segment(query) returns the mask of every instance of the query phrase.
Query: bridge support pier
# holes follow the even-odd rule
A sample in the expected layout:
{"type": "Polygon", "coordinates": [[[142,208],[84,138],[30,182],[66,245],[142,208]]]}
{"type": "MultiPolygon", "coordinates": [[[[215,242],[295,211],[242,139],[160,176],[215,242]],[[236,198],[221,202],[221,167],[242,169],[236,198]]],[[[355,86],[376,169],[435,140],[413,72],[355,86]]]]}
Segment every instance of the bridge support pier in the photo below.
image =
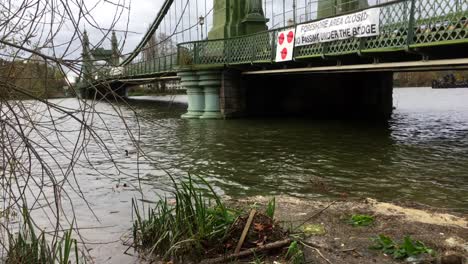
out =
{"type": "Polygon", "coordinates": [[[198,77],[195,71],[181,71],[177,73],[181,80],[181,86],[185,88],[187,92],[188,102],[188,112],[180,117],[186,119],[198,119],[203,113],[205,105],[204,98],[204,94],[201,88],[198,83],[198,77]]]}
{"type": "Polygon", "coordinates": [[[198,85],[203,88],[204,94],[204,113],[200,117],[200,119],[221,119],[224,117],[221,112],[220,105],[220,89],[222,82],[222,75],[220,71],[200,71],[196,73],[198,74],[199,81],[198,85]]]}
{"type": "Polygon", "coordinates": [[[182,118],[187,119],[221,119],[225,116],[221,113],[220,102],[220,90],[222,82],[222,75],[221,71],[192,71],[188,70],[178,72],[178,75],[181,79],[181,85],[187,90],[188,102],[188,109],[187,113],[182,115],[182,118]]]}

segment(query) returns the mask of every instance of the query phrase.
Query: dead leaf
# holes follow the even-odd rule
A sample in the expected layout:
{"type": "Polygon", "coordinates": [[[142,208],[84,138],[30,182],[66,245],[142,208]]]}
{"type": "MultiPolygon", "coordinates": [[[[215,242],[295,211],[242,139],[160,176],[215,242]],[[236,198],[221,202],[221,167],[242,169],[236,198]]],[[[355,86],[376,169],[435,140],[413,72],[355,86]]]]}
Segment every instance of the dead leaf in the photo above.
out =
{"type": "Polygon", "coordinates": [[[263,224],[259,223],[254,223],[254,230],[258,232],[262,232],[265,228],[265,226],[263,224]]]}

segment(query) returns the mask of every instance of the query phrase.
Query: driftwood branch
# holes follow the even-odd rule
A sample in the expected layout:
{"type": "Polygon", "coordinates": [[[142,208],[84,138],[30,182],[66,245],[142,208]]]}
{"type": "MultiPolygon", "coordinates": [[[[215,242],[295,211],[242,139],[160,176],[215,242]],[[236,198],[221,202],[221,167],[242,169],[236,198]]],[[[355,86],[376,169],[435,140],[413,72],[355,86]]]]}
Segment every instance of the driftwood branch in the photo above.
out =
{"type": "Polygon", "coordinates": [[[252,223],[254,217],[256,213],[256,210],[254,209],[252,210],[251,210],[250,214],[244,228],[235,250],[236,255],[238,253],[239,253],[242,246],[249,230],[252,223]]]}
{"type": "Polygon", "coordinates": [[[281,248],[286,246],[290,244],[292,241],[289,237],[288,239],[278,241],[254,248],[242,251],[236,254],[236,253],[231,254],[224,256],[216,258],[208,259],[201,262],[201,264],[209,264],[222,263],[236,259],[246,257],[258,252],[267,251],[274,249],[281,248]]]}

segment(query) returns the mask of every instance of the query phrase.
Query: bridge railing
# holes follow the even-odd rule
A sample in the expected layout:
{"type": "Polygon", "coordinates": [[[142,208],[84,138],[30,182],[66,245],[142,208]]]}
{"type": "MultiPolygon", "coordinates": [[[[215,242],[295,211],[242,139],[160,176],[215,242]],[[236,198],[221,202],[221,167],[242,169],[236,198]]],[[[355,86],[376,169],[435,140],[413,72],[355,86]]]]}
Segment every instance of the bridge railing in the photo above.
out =
{"type": "MultiPolygon", "coordinates": [[[[377,5],[380,9],[380,34],[374,37],[358,38],[352,38],[330,42],[314,44],[294,48],[294,59],[303,59],[316,57],[335,56],[362,53],[385,53],[419,47],[427,47],[437,45],[448,45],[462,43],[468,43],[468,1],[464,0],[399,0],[377,5]]],[[[281,28],[251,35],[225,39],[198,41],[182,43],[178,45],[179,61],[180,66],[193,65],[226,65],[264,63],[273,63],[276,52],[276,43],[277,33],[285,28],[281,28]]]]}
{"type": "Polygon", "coordinates": [[[126,65],[124,68],[124,73],[122,73],[126,76],[142,76],[155,73],[159,73],[170,72],[174,71],[178,64],[178,54],[176,53],[171,54],[159,57],[149,60],[144,60],[126,65]]]}

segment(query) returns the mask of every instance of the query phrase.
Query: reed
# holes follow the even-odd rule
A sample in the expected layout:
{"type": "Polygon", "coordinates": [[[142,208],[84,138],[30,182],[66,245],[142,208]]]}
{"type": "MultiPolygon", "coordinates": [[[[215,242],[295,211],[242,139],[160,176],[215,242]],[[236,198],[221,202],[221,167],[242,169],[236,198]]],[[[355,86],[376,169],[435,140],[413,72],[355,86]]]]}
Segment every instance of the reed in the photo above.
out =
{"type": "Polygon", "coordinates": [[[38,234],[36,234],[34,226],[28,210],[24,207],[23,212],[23,222],[17,234],[8,234],[8,250],[5,262],[7,264],[22,264],[26,263],[31,264],[57,264],[55,263],[66,264],[70,263],[74,254],[75,259],[75,263],[79,263],[79,256],[80,256],[77,244],[77,240],[72,238],[72,230],[65,231],[61,238],[52,243],[46,240],[46,235],[44,231],[42,231],[38,234]]]}
{"type": "Polygon", "coordinates": [[[227,234],[229,228],[239,213],[228,209],[226,207],[210,185],[204,179],[200,178],[201,183],[196,185],[191,176],[177,184],[173,181],[174,188],[173,195],[175,201],[175,205],[170,205],[167,198],[161,199],[154,208],[149,209],[144,216],[134,200],[132,204],[135,217],[133,225],[133,239],[134,247],[138,250],[150,254],[156,255],[164,259],[170,259],[181,258],[188,256],[193,259],[197,259],[205,253],[205,249],[215,247],[221,245],[223,240],[227,234]]]}

